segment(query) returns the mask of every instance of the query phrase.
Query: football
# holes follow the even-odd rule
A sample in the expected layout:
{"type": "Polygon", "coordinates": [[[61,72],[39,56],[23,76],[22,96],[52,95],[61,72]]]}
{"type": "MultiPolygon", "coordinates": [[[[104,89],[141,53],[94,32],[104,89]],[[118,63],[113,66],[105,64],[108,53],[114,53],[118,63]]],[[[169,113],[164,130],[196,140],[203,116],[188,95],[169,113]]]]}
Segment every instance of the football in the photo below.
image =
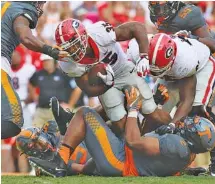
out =
{"type": "Polygon", "coordinates": [[[93,86],[101,85],[105,85],[105,84],[102,79],[97,76],[98,71],[99,72],[104,75],[108,74],[106,73],[105,64],[103,63],[99,63],[95,65],[88,70],[88,76],[89,84],[93,86]]]}
{"type": "Polygon", "coordinates": [[[80,77],[76,78],[76,82],[80,89],[82,89],[88,96],[92,97],[101,95],[105,93],[110,87],[105,84],[102,79],[97,76],[98,71],[99,72],[104,75],[107,74],[106,71],[105,67],[106,67],[104,63],[99,63],[88,69],[88,70],[85,74],[80,77]]]}

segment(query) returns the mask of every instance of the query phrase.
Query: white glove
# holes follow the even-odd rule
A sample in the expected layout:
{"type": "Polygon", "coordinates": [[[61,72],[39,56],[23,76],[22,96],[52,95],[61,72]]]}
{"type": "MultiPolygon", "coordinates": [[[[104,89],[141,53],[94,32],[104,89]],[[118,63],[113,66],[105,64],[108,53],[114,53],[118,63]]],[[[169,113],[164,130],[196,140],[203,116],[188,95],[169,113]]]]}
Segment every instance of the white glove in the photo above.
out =
{"type": "Polygon", "coordinates": [[[112,67],[108,64],[107,64],[105,69],[106,69],[107,74],[105,75],[104,75],[99,72],[97,74],[98,78],[99,76],[107,86],[113,86],[114,84],[114,73],[112,67]]]}
{"type": "Polygon", "coordinates": [[[181,30],[177,32],[173,35],[178,36],[189,37],[190,34],[191,33],[186,30],[181,30]]]}
{"type": "Polygon", "coordinates": [[[145,57],[141,58],[140,57],[136,63],[136,68],[138,76],[142,77],[147,75],[148,74],[149,74],[150,69],[149,64],[149,60],[145,57]]]}

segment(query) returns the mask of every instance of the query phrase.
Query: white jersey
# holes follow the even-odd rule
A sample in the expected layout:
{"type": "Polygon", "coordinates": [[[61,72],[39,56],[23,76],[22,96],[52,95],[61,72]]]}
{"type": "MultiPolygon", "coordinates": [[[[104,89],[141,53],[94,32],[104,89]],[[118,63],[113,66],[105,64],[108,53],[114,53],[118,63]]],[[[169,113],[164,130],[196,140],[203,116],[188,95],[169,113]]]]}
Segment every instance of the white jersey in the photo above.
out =
{"type": "MultiPolygon", "coordinates": [[[[166,75],[167,76],[171,79],[179,79],[190,76],[197,73],[199,71],[205,66],[208,61],[210,55],[210,51],[208,47],[202,43],[194,39],[187,39],[190,43],[190,44],[187,42],[175,36],[174,41],[176,42],[177,48],[177,53],[175,61],[171,69],[166,75]]],[[[128,59],[133,61],[134,62],[138,59],[139,55],[139,50],[138,45],[135,39],[134,39],[129,42],[129,47],[127,51],[128,59]]]]}
{"type": "Polygon", "coordinates": [[[98,59],[89,64],[81,64],[73,62],[68,58],[63,58],[63,60],[59,61],[59,65],[62,70],[68,75],[72,77],[79,77],[85,73],[89,67],[89,65],[92,65],[99,62],[102,62],[110,64],[114,72],[115,76],[115,77],[119,74],[124,70],[125,65],[130,65],[128,61],[127,56],[123,51],[120,45],[116,40],[116,35],[111,25],[103,21],[100,21],[87,27],[86,29],[89,36],[93,41],[93,49],[98,55],[98,59]],[[67,61],[65,62],[62,61],[67,61]]]}
{"type": "Polygon", "coordinates": [[[189,41],[186,41],[177,37],[173,39],[176,43],[177,47],[177,51],[176,58],[171,68],[166,75],[172,79],[180,79],[191,76],[195,74],[201,70],[207,63],[209,59],[210,55],[210,51],[208,47],[202,43],[194,39],[186,39],[189,41]]]}
{"type": "Polygon", "coordinates": [[[16,71],[12,71],[11,77],[13,85],[13,86],[18,94],[21,100],[25,100],[27,98],[28,92],[28,84],[29,80],[36,70],[36,68],[31,64],[24,64],[21,68],[16,71]]]}

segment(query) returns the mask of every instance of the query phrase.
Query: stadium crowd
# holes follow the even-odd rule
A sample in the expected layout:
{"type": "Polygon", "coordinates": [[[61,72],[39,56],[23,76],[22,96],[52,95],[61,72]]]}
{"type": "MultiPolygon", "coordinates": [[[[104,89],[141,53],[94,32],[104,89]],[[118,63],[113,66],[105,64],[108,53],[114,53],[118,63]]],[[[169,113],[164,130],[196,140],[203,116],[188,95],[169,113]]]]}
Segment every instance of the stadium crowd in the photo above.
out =
{"type": "MultiPolygon", "coordinates": [[[[99,103],[97,97],[89,98],[77,87],[73,78],[69,78],[59,71],[57,64],[53,59],[42,54],[28,50],[23,45],[19,45],[13,53],[12,62],[13,77],[12,78],[13,84],[21,98],[25,121],[24,119],[24,128],[34,125],[41,128],[40,122],[52,119],[52,116],[49,112],[48,106],[50,97],[57,96],[64,108],[68,108],[75,111],[78,106],[88,105],[92,107],[99,103]],[[66,83],[61,83],[61,76],[65,82],[66,77],[66,83]],[[49,76],[54,76],[52,82],[49,76]],[[61,95],[56,89],[61,89],[61,95]],[[41,101],[46,103],[42,105],[41,101]]],[[[50,1],[45,4],[44,14],[42,15],[34,32],[35,35],[46,43],[51,45],[55,45],[54,33],[57,26],[62,20],[70,17],[78,19],[86,26],[101,20],[107,21],[114,26],[130,21],[136,21],[144,23],[146,26],[148,34],[153,34],[157,32],[149,17],[148,2],[124,1],[113,1],[105,2],[87,1],[83,2],[79,1],[70,1],[54,2],[50,1]]],[[[15,142],[15,137],[3,140],[2,141],[1,154],[2,160],[1,165],[2,173],[7,172],[19,172],[28,173],[31,169],[24,155],[20,155],[20,152],[16,149],[15,142]]],[[[205,2],[191,2],[200,7],[208,24],[212,30],[215,30],[215,2],[209,1],[205,2]]],[[[196,159],[194,165],[208,164],[208,158],[202,157],[200,159],[196,159]]],[[[121,45],[125,51],[129,42],[121,42],[121,45]]],[[[153,87],[153,78],[147,78],[147,82],[153,87]]]]}

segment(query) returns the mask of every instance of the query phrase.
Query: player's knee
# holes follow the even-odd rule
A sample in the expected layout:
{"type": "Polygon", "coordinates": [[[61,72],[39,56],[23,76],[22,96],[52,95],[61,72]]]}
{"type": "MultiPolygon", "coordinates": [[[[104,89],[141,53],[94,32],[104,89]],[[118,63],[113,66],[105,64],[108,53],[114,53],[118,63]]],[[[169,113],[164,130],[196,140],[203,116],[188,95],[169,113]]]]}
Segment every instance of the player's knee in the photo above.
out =
{"type": "Polygon", "coordinates": [[[17,135],[21,132],[21,130],[18,126],[18,125],[15,124],[11,121],[3,121],[2,125],[3,125],[1,129],[1,139],[5,139],[16,136],[17,135]]]}

